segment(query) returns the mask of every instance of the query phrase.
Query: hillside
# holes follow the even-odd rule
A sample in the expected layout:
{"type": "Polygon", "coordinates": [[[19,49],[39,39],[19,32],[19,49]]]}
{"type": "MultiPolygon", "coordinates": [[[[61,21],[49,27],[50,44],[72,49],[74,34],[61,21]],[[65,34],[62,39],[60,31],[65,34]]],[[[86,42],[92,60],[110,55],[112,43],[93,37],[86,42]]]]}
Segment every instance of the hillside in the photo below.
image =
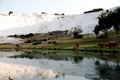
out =
{"type": "Polygon", "coordinates": [[[80,27],[78,28],[82,29],[83,33],[92,33],[92,29],[93,30],[95,25],[98,23],[98,19],[96,18],[102,13],[100,12],[95,12],[93,13],[82,14],[74,15],[60,15],[44,14],[39,13],[27,14],[13,14],[9,16],[10,15],[4,14],[0,14],[0,24],[1,26],[0,31],[0,35],[6,35],[19,34],[36,33],[43,33],[51,31],[62,30],[72,30],[76,27],[80,27]]]}

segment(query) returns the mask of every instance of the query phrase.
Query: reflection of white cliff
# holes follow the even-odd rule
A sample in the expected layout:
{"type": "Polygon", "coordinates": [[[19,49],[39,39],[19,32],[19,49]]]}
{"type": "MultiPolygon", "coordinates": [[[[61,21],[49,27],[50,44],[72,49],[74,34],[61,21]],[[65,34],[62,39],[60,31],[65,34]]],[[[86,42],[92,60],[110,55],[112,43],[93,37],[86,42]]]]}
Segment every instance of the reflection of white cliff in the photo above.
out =
{"type": "Polygon", "coordinates": [[[11,64],[0,62],[0,66],[4,66],[5,67],[1,67],[0,72],[0,76],[1,80],[5,79],[3,78],[7,79],[10,75],[11,78],[22,77],[31,77],[38,76],[46,78],[51,77],[55,77],[56,75],[52,70],[48,69],[42,69],[27,65],[15,64],[11,64]]]}
{"type": "Polygon", "coordinates": [[[50,31],[63,30],[69,30],[73,29],[78,26],[81,26],[78,28],[82,29],[83,33],[92,33],[92,31],[94,28],[94,27],[98,22],[97,17],[102,13],[100,12],[97,12],[93,13],[84,14],[72,15],[59,15],[43,14],[38,13],[28,14],[13,14],[9,16],[10,15],[6,15],[0,14],[0,35],[4,35],[17,34],[36,33],[42,33],[50,31]]]}
{"type": "MultiPolygon", "coordinates": [[[[0,72],[0,76],[2,80],[4,80],[4,78],[8,78],[10,76],[11,78],[22,77],[33,77],[37,76],[35,77],[47,78],[54,77],[54,79],[57,74],[57,73],[61,72],[59,73],[64,73],[66,77],[67,78],[71,78],[70,77],[73,79],[80,80],[88,80],[84,78],[84,73],[85,75],[86,70],[87,69],[87,70],[89,69],[93,70],[94,67],[91,67],[92,66],[89,64],[84,65],[84,64],[80,66],[77,66],[78,64],[77,65],[72,63],[71,61],[66,61],[60,60],[62,61],[57,61],[45,59],[30,59],[32,60],[28,59],[24,58],[25,59],[17,58],[19,59],[7,58],[0,58],[0,67],[1,65],[0,72]],[[84,67],[89,66],[87,65],[91,66],[87,68],[86,69],[84,69],[84,67]]],[[[22,80],[24,80],[23,78],[22,80]]],[[[66,80],[68,79],[66,79],[64,79],[66,80]]],[[[70,80],[72,79],[69,79],[70,80]]]]}
{"type": "MultiPolygon", "coordinates": [[[[1,55],[0,62],[0,80],[8,80],[9,77],[16,80],[40,80],[42,78],[46,78],[46,80],[56,80],[55,78],[58,73],[61,75],[64,73],[65,77],[64,80],[88,80],[85,78],[84,77],[90,78],[89,77],[91,78],[91,76],[94,77],[99,77],[98,71],[96,69],[95,62],[96,58],[92,59],[94,58],[83,58],[80,62],[76,64],[72,62],[73,60],[73,58],[68,58],[67,62],[66,60],[60,60],[54,61],[56,60],[42,59],[35,59],[19,58],[15,58],[17,59],[11,58],[6,58],[10,56],[23,54],[23,52],[17,52],[13,51],[11,52],[1,52],[0,55],[1,53],[0,57],[1,55]],[[16,78],[22,78],[20,79],[14,79],[16,78]],[[29,79],[30,77],[32,79],[29,79]],[[28,79],[26,79],[27,77],[28,79]]],[[[115,65],[116,64],[112,62],[108,63],[111,65],[115,65]]],[[[105,62],[101,60],[100,59],[100,63],[102,64],[105,62]]],[[[63,76],[62,75],[60,79],[57,80],[63,80],[63,76]]]]}

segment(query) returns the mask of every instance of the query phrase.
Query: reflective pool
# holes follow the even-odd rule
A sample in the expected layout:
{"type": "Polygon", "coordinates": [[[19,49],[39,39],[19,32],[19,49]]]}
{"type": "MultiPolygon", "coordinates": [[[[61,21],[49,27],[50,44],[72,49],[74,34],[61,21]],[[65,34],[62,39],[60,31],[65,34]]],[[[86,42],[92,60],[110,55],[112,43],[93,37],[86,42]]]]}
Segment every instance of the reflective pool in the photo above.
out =
{"type": "Polygon", "coordinates": [[[119,63],[114,62],[106,59],[101,59],[94,57],[73,56],[68,56],[56,55],[51,52],[50,54],[45,53],[43,54],[40,52],[33,52],[35,53],[28,52],[30,53],[26,52],[18,51],[19,52],[14,51],[6,52],[1,51],[0,54],[0,80],[11,80],[9,79],[18,80],[120,80],[119,74],[120,75],[119,63]],[[37,56],[35,57],[28,56],[31,54],[35,54],[37,56]],[[28,55],[23,55],[26,54],[28,55]]]}

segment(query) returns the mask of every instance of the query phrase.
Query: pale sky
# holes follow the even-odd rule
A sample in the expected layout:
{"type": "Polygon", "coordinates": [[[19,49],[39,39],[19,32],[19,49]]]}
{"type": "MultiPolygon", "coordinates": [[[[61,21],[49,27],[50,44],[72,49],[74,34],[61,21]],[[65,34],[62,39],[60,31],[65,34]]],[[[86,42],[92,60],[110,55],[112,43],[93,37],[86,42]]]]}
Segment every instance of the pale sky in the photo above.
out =
{"type": "Polygon", "coordinates": [[[58,13],[73,14],[79,14],[84,12],[85,11],[90,10],[95,8],[99,8],[108,9],[113,7],[120,6],[120,0],[0,0],[0,12],[4,12],[2,13],[12,11],[15,13],[33,13],[42,12],[46,12],[50,14],[58,13]]]}

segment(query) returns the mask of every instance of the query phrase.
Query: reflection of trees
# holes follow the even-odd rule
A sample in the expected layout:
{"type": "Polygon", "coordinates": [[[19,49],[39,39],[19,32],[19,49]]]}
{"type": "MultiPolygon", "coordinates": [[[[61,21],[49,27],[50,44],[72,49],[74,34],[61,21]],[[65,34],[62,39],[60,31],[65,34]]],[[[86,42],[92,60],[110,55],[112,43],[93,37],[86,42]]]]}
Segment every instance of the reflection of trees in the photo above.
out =
{"type": "Polygon", "coordinates": [[[96,60],[95,63],[95,65],[100,65],[100,61],[98,60],[96,60]]]}
{"type": "Polygon", "coordinates": [[[120,67],[118,59],[117,60],[117,65],[116,69],[119,70],[120,70],[120,67]]]}
{"type": "Polygon", "coordinates": [[[97,66],[97,69],[99,73],[100,79],[107,80],[105,79],[112,80],[120,80],[120,75],[119,77],[120,73],[120,69],[115,66],[118,66],[119,68],[119,65],[117,65],[118,63],[114,66],[109,65],[109,63],[108,59],[105,59],[104,62],[104,64],[101,64],[97,66]]]}
{"type": "Polygon", "coordinates": [[[112,80],[120,80],[120,75],[119,77],[120,73],[120,68],[119,64],[120,60],[119,59],[120,57],[119,52],[118,54],[115,50],[112,54],[112,52],[110,53],[103,53],[105,52],[100,53],[99,58],[103,60],[104,60],[104,64],[96,65],[97,67],[97,69],[99,73],[100,79],[107,80],[105,79],[112,80]],[[115,65],[110,65],[110,61],[114,61],[115,63],[115,65]]]}
{"type": "Polygon", "coordinates": [[[106,67],[108,64],[109,66],[109,61],[107,60],[113,61],[117,63],[116,69],[120,69],[119,63],[120,61],[120,54],[115,51],[112,53],[101,53],[99,57],[104,60],[105,60],[106,67]]]}
{"type": "MultiPolygon", "coordinates": [[[[74,53],[72,53],[78,55],[79,53],[79,52],[78,48],[80,47],[76,47],[76,49],[74,49],[74,53]]],[[[76,46],[75,44],[74,48],[76,46]]],[[[78,44],[78,46],[79,46],[79,45],[78,44]]]]}
{"type": "Polygon", "coordinates": [[[83,61],[83,57],[78,56],[80,57],[76,56],[74,58],[74,63],[76,64],[80,62],[82,59],[83,61]]]}
{"type": "Polygon", "coordinates": [[[95,65],[100,65],[100,60],[99,62],[98,56],[96,62],[95,60],[95,65]]]}
{"type": "Polygon", "coordinates": [[[64,79],[65,77],[65,73],[62,73],[58,72],[58,73],[55,77],[56,79],[62,76],[64,79]]]}

